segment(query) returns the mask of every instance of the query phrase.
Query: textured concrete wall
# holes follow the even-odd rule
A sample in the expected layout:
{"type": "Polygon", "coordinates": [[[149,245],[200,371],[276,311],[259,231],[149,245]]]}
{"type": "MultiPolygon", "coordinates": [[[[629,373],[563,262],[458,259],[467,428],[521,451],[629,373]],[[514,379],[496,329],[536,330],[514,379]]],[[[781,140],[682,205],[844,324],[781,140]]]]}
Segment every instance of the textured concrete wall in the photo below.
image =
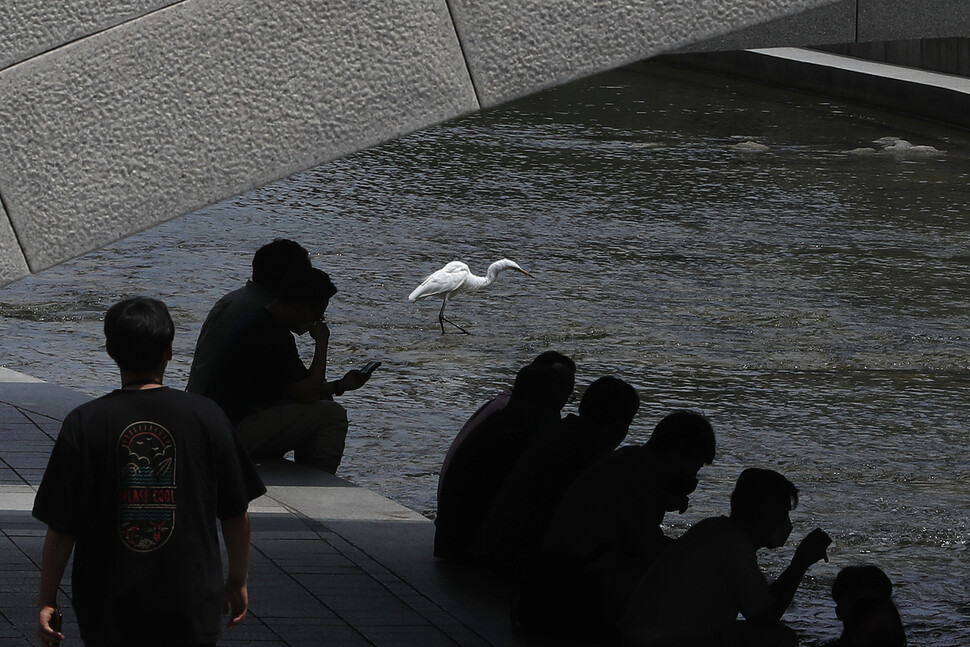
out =
{"type": "Polygon", "coordinates": [[[855,42],[857,0],[843,0],[797,14],[774,19],[721,36],[691,43],[684,47],[678,48],[677,53],[729,51],[751,48],[812,45],[855,42]]]}
{"type": "Polygon", "coordinates": [[[728,0],[629,0],[625,2],[601,0],[449,0],[471,74],[483,106],[490,106],[599,71],[643,59],[688,43],[713,37],[790,14],[832,4],[833,0],[770,0],[750,1],[728,0]]]}
{"type": "Polygon", "coordinates": [[[0,69],[4,68],[60,46],[145,15],[164,6],[175,4],[177,0],[14,0],[0,3],[0,69]]]}
{"type": "MultiPolygon", "coordinates": [[[[806,43],[853,37],[861,28],[845,0],[388,0],[17,0],[0,10],[0,285],[161,222],[348,153],[466,113],[593,73],[691,45],[747,31],[748,46],[765,46],[777,38],[806,43]]],[[[897,0],[861,0],[859,15],[872,15],[873,29],[899,29],[911,4],[897,0]],[[896,13],[879,15],[880,2],[896,13]]],[[[937,3],[959,13],[960,2],[943,0],[937,3]]]]}
{"type": "Polygon", "coordinates": [[[20,63],[0,73],[0,194],[31,269],[36,271],[129,234],[339,156],[476,109],[478,105],[446,6],[442,2],[369,0],[202,0],[175,4],[20,63]]]}

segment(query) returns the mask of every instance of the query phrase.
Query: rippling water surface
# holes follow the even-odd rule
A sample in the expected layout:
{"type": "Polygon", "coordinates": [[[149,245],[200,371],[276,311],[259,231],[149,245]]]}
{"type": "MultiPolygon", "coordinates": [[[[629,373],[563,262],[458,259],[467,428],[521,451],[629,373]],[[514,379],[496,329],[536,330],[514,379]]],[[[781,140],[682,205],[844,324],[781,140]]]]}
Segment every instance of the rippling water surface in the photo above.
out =
{"type": "MultiPolygon", "coordinates": [[[[135,292],[157,295],[169,304],[179,328],[169,382],[183,387],[197,331],[213,301],[245,280],[253,250],[278,235],[301,241],[341,289],[327,315],[331,325],[331,379],[373,358],[385,362],[365,389],[343,396],[353,424],[341,475],[433,516],[438,465],[457,428],[478,405],[510,383],[517,368],[543,349],[558,348],[578,360],[580,386],[610,372],[635,384],[644,402],[629,441],[642,442],[659,418],[674,407],[693,407],[708,413],[718,433],[718,457],[704,472],[690,512],[668,519],[675,535],[701,517],[725,512],[733,480],[745,466],[777,467],[800,487],[803,501],[793,516],[799,536],[819,524],[832,534],[831,562],[815,567],[788,616],[809,645],[834,636],[838,627],[827,591],[840,566],[870,560],[890,573],[913,645],[970,645],[970,502],[967,495],[970,406],[970,140],[965,133],[813,97],[652,66],[640,72],[615,72],[443,125],[331,163],[112,245],[0,290],[0,364],[95,395],[115,386],[115,370],[101,349],[100,317],[110,303],[135,292]],[[504,274],[488,290],[452,301],[448,312],[474,335],[440,335],[435,302],[407,303],[406,296],[426,274],[457,258],[483,274],[487,264],[507,255],[538,277],[504,274]],[[848,153],[888,135],[939,149],[940,155],[848,153]],[[761,152],[738,150],[745,141],[768,146],[761,152]]],[[[769,569],[778,573],[792,552],[764,556],[769,569]]]]}

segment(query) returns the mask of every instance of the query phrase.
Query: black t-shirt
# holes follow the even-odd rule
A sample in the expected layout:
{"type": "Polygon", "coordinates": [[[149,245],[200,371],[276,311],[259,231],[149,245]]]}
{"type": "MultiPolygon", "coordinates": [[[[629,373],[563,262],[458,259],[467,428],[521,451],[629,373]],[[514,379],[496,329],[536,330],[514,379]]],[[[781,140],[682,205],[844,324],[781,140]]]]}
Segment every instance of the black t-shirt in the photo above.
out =
{"type": "Polygon", "coordinates": [[[293,334],[265,308],[261,308],[245,319],[225,343],[217,361],[215,370],[206,393],[222,407],[234,425],[255,411],[279,404],[283,398],[283,387],[306,378],[309,372],[301,359],[293,334]]]}
{"type": "Polygon", "coordinates": [[[55,530],[74,536],[73,600],[82,639],[89,646],[130,644],[159,645],[213,643],[219,636],[224,587],[216,521],[246,513],[248,502],[266,492],[264,485],[236,439],[228,419],[215,403],[203,397],[163,387],[138,391],[118,390],[79,407],[66,416],[34,503],[33,515],[55,530]]]}

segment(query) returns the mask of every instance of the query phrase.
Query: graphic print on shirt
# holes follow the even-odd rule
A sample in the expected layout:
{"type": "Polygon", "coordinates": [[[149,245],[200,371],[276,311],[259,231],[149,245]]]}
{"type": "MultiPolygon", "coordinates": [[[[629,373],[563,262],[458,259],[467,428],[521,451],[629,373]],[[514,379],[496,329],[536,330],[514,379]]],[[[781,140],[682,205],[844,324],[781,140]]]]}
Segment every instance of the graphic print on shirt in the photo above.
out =
{"type": "Polygon", "coordinates": [[[136,552],[152,552],[166,543],[174,531],[176,512],[176,445],[170,432],[161,425],[146,420],[130,424],[120,436],[118,448],[119,466],[121,470],[119,482],[119,532],[122,542],[130,549],[136,552]]]}

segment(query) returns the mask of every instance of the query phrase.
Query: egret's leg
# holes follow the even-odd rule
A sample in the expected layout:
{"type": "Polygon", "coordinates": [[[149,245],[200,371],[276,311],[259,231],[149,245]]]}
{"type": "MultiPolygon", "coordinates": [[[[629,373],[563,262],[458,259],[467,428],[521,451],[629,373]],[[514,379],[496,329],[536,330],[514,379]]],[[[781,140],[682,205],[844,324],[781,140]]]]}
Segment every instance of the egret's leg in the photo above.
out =
{"type": "Polygon", "coordinates": [[[469,332],[457,324],[450,320],[444,317],[444,312],[447,301],[447,296],[443,300],[441,309],[439,312],[439,323],[441,327],[442,334],[445,334],[444,323],[446,322],[457,328],[464,334],[470,334],[469,332]]]}
{"type": "Polygon", "coordinates": [[[470,334],[467,330],[462,327],[454,322],[446,318],[442,318],[442,321],[446,322],[450,324],[459,330],[461,333],[466,334],[470,334]]]}

